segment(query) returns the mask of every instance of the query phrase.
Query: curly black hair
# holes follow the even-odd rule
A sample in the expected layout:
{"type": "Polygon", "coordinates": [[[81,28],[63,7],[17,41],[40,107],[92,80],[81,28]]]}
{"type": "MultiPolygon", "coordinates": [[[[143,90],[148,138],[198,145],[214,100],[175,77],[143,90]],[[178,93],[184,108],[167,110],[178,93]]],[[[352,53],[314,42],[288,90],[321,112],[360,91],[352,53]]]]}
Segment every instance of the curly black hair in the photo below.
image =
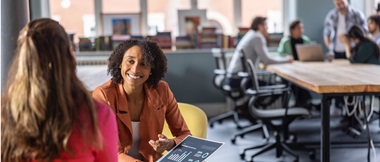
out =
{"type": "Polygon", "coordinates": [[[120,65],[123,59],[125,52],[134,46],[140,46],[146,64],[151,66],[151,74],[146,82],[149,87],[157,88],[158,83],[161,79],[165,77],[165,73],[167,72],[167,61],[166,57],[161,49],[156,42],[151,41],[147,40],[141,40],[131,39],[122,42],[116,47],[110,56],[108,60],[109,61],[108,68],[108,74],[111,74],[113,83],[117,84],[123,81],[120,65]]]}

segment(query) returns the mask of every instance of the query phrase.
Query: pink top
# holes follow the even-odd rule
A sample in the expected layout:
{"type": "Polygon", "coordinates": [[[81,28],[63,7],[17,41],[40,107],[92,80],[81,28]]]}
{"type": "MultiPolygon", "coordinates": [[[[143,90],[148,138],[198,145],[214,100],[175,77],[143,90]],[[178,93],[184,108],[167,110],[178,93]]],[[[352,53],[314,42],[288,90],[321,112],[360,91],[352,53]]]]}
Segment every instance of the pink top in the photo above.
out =
{"type": "MultiPolygon", "coordinates": [[[[108,106],[99,102],[95,102],[95,106],[97,109],[97,114],[98,126],[103,138],[103,146],[101,150],[97,150],[88,146],[87,149],[79,128],[75,127],[69,139],[68,144],[75,154],[73,155],[66,152],[62,152],[59,159],[55,159],[54,162],[59,162],[63,161],[68,162],[118,162],[118,133],[115,114],[113,112],[108,106]]],[[[80,115],[81,117],[85,117],[84,115],[80,115]]],[[[87,145],[90,146],[90,144],[87,145]]]]}

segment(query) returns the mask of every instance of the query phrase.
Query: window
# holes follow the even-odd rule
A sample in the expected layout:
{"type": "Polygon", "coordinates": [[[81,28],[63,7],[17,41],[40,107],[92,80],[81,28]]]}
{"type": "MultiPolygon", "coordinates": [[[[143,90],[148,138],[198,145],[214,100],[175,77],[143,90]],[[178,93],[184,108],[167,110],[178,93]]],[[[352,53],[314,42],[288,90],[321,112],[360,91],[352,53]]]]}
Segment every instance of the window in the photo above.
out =
{"type": "Polygon", "coordinates": [[[156,33],[157,32],[170,31],[172,32],[172,36],[178,36],[178,18],[177,14],[178,14],[177,10],[182,9],[190,9],[190,0],[148,0],[148,34],[151,35],[155,35],[156,33]]]}
{"type": "Polygon", "coordinates": [[[283,32],[282,13],[282,1],[280,0],[264,0],[266,1],[260,0],[242,0],[242,26],[245,27],[250,27],[252,20],[257,16],[262,16],[267,17],[268,28],[268,32],[271,33],[278,33],[283,32]]]}
{"type": "MultiPolygon", "coordinates": [[[[116,14],[125,13],[136,13],[140,12],[140,0],[103,0],[103,4],[102,2],[103,8],[103,13],[108,13],[106,14],[113,13],[118,13],[116,14]]],[[[92,0],[92,4],[93,2],[95,0],[92,0]]]]}
{"type": "Polygon", "coordinates": [[[50,0],[50,6],[51,18],[59,22],[65,28],[68,33],[75,33],[74,42],[78,42],[78,37],[87,37],[94,36],[93,32],[94,24],[88,22],[95,22],[94,15],[94,0],[79,0],[81,1],[75,0],[50,0]]]}
{"type": "MultiPolygon", "coordinates": [[[[50,2],[51,16],[62,24],[69,33],[75,33],[76,41],[78,37],[90,37],[94,36],[94,11],[94,0],[51,0],[50,2]]],[[[190,9],[190,0],[148,0],[148,34],[153,36],[156,32],[171,31],[173,37],[178,35],[178,10],[183,9],[190,9]]],[[[259,0],[242,0],[242,27],[249,27],[251,22],[254,17],[259,15],[268,17],[268,28],[269,32],[282,32],[283,29],[281,8],[282,6],[282,1],[278,0],[269,0],[265,1],[259,0]]],[[[207,10],[208,25],[215,26],[221,32],[228,35],[235,35],[234,30],[233,4],[234,0],[198,0],[198,8],[207,10]]],[[[140,0],[103,0],[103,13],[107,14],[114,13],[136,13],[140,12],[140,0]]]]}
{"type": "Polygon", "coordinates": [[[217,29],[221,27],[222,33],[229,35],[234,35],[233,30],[234,19],[233,14],[233,0],[198,0],[198,8],[201,9],[206,9],[207,11],[207,19],[209,20],[209,24],[207,25],[212,25],[217,28],[217,29]]]}

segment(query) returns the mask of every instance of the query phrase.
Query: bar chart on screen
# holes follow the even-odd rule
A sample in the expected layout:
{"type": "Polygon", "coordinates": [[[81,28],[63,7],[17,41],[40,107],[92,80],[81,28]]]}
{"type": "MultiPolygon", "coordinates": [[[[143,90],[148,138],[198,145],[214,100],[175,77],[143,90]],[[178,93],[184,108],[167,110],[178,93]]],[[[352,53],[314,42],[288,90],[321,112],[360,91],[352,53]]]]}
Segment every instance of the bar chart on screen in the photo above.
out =
{"type": "Polygon", "coordinates": [[[185,139],[174,148],[158,160],[157,162],[202,162],[221,147],[224,143],[222,142],[213,141],[205,139],[203,139],[191,136],[187,136],[185,139]]]}
{"type": "Polygon", "coordinates": [[[181,162],[193,152],[189,151],[184,151],[180,149],[178,151],[177,149],[174,153],[173,151],[173,154],[168,157],[168,159],[176,162],[181,162]]]}

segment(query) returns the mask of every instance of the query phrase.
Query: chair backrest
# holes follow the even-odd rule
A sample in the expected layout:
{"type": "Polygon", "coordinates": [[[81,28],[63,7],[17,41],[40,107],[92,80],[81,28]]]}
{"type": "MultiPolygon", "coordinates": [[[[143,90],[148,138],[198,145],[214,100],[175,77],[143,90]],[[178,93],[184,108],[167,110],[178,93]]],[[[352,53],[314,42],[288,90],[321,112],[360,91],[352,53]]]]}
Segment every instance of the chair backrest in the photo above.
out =
{"type": "Polygon", "coordinates": [[[247,58],[243,49],[242,49],[240,50],[239,51],[240,55],[240,59],[242,66],[243,72],[247,72],[247,68],[246,59],[247,58]]]}
{"type": "Polygon", "coordinates": [[[226,78],[227,68],[226,60],[225,56],[225,52],[222,49],[218,48],[213,48],[212,51],[213,56],[215,60],[216,66],[214,73],[213,84],[216,88],[222,91],[223,91],[223,89],[222,87],[226,78]]]}
{"type": "Polygon", "coordinates": [[[250,74],[251,78],[252,85],[252,89],[257,91],[260,90],[259,84],[256,72],[256,69],[254,64],[252,60],[248,59],[247,59],[246,63],[247,67],[247,72],[250,74]]]}
{"type": "Polygon", "coordinates": [[[216,69],[225,70],[227,69],[227,64],[225,56],[225,51],[221,50],[223,49],[217,48],[213,48],[211,51],[215,60],[216,65],[216,69]]]}
{"type": "MultiPolygon", "coordinates": [[[[182,115],[185,121],[193,136],[199,137],[202,138],[206,138],[207,134],[208,124],[208,120],[206,115],[203,110],[196,106],[190,104],[184,103],[178,103],[179,108],[182,115]]],[[[165,120],[164,128],[162,133],[166,135],[169,138],[173,138],[172,134],[165,120]]]]}

